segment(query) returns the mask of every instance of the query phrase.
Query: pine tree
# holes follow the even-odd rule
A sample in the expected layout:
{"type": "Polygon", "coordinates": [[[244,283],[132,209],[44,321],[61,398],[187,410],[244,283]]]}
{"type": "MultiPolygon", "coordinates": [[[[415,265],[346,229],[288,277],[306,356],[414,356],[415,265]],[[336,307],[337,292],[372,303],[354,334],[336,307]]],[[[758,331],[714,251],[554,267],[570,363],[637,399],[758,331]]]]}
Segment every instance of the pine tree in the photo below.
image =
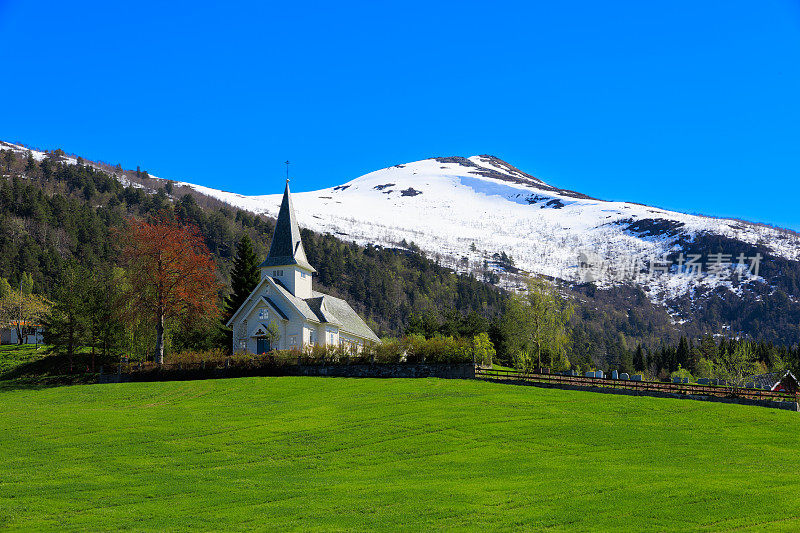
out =
{"type": "Polygon", "coordinates": [[[259,264],[253,248],[252,242],[249,235],[245,234],[241,239],[238,245],[231,273],[231,294],[227,297],[225,302],[226,306],[224,319],[225,323],[234,314],[256,287],[260,280],[259,264]]]}
{"type": "Polygon", "coordinates": [[[77,350],[86,341],[86,324],[81,312],[85,304],[86,280],[87,271],[78,265],[70,264],[63,270],[55,295],[55,302],[45,319],[44,342],[51,345],[50,352],[66,357],[72,370],[77,350]]]}
{"type": "Polygon", "coordinates": [[[645,355],[642,347],[641,343],[638,345],[634,354],[632,363],[635,371],[640,372],[646,371],[645,355]]]}

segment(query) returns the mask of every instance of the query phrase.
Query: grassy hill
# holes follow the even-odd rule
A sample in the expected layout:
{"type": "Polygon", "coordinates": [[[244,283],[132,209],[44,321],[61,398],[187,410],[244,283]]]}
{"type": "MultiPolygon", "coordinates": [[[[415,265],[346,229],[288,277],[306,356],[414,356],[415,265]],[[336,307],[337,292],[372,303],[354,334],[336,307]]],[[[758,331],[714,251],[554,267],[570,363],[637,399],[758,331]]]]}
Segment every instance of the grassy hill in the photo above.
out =
{"type": "Polygon", "coordinates": [[[800,527],[800,455],[798,451],[799,414],[755,407],[538,389],[471,381],[308,378],[252,378],[248,379],[82,386],[0,392],[0,528],[51,529],[309,529],[313,530],[354,529],[419,530],[423,528],[695,530],[763,529],[796,530],[800,527]]]}

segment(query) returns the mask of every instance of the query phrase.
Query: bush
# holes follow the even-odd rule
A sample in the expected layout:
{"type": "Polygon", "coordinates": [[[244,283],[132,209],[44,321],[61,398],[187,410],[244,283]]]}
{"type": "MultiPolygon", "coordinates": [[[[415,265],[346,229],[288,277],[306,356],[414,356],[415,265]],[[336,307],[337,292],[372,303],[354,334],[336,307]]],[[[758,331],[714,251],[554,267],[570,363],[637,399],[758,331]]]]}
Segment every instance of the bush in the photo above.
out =
{"type": "Polygon", "coordinates": [[[421,362],[430,363],[454,363],[473,362],[473,352],[471,343],[465,339],[446,336],[437,336],[427,339],[420,335],[409,335],[400,342],[405,346],[406,362],[413,363],[421,362]]]}
{"type": "MultiPolygon", "coordinates": [[[[169,364],[188,363],[215,362],[222,362],[228,357],[222,348],[216,348],[214,349],[199,351],[185,351],[177,353],[168,354],[165,358],[165,363],[169,364]]],[[[241,352],[239,352],[239,356],[241,357],[241,352]]]]}
{"type": "Polygon", "coordinates": [[[670,378],[688,378],[690,382],[694,381],[694,378],[688,369],[683,368],[679,363],[678,369],[670,374],[670,378]]]}

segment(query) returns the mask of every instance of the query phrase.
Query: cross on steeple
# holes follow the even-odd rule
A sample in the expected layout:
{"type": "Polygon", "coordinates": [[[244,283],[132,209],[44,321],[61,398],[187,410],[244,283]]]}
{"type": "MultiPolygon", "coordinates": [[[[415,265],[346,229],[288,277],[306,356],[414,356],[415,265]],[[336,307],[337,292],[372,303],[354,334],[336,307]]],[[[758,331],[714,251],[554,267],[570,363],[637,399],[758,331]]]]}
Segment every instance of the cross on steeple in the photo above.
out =
{"type": "Polygon", "coordinates": [[[290,162],[288,159],[286,162],[285,160],[286,168],[286,176],[287,184],[289,181],[289,168],[290,162]]]}

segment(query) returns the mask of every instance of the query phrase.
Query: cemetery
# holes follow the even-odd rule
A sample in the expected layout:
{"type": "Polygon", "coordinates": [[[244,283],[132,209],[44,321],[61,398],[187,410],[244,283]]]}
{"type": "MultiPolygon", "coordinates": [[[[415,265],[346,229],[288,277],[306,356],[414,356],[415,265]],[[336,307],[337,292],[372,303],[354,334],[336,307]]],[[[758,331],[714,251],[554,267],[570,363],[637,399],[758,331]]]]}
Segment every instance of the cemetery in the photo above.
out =
{"type": "Polygon", "coordinates": [[[582,377],[574,370],[551,374],[547,369],[542,369],[538,372],[528,372],[506,369],[501,370],[476,368],[475,378],[493,381],[547,387],[631,395],[677,398],[753,405],[798,411],[798,389],[793,375],[789,371],[776,383],[772,385],[758,383],[755,379],[746,382],[741,386],[718,379],[699,378],[694,384],[686,377],[675,377],[667,381],[646,381],[640,374],[631,375],[612,370],[608,376],[601,370],[586,372],[582,377]]]}

